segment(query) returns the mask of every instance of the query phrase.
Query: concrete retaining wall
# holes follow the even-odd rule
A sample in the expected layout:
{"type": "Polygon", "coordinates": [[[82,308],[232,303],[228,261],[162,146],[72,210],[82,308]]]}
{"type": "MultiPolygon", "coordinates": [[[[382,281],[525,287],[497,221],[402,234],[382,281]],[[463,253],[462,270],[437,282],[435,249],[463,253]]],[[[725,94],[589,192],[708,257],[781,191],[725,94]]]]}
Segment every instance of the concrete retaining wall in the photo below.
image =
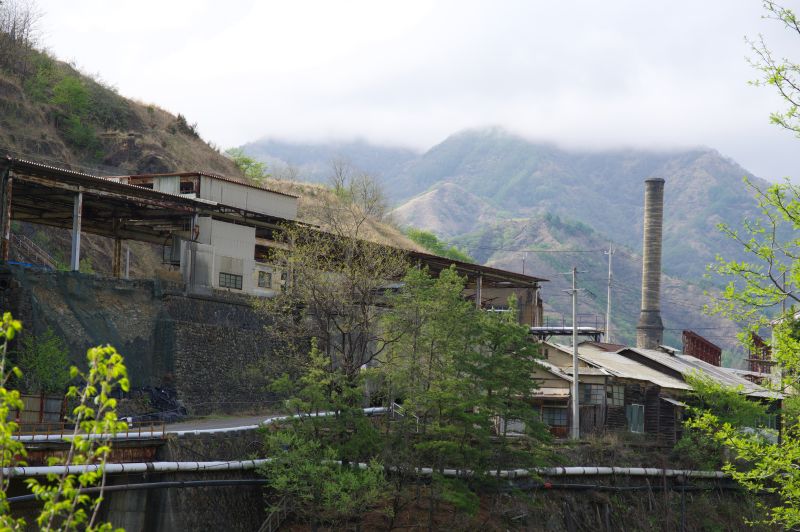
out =
{"type": "Polygon", "coordinates": [[[253,310],[250,298],[220,292],[211,297],[184,296],[179,285],[157,280],[125,280],[68,272],[57,272],[9,265],[0,267],[0,310],[9,310],[24,323],[25,334],[40,335],[49,327],[68,344],[72,364],[83,365],[88,347],[112,343],[125,358],[133,387],[174,386],[180,399],[190,413],[202,414],[214,411],[236,412],[251,409],[259,403],[274,399],[266,389],[269,374],[282,373],[283,369],[276,362],[264,317],[253,310]]]}

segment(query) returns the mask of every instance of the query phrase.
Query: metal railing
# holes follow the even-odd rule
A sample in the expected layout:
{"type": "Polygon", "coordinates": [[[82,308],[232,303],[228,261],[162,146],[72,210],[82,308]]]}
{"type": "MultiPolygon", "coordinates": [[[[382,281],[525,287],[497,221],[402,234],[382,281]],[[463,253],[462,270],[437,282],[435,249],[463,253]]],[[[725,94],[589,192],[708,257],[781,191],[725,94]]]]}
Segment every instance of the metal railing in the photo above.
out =
{"type": "Polygon", "coordinates": [[[279,500],[277,504],[269,514],[258,530],[258,532],[274,532],[278,530],[283,522],[289,514],[289,499],[285,496],[279,500]]]}
{"type": "MultiPolygon", "coordinates": [[[[75,423],[61,422],[59,423],[19,423],[20,427],[19,431],[14,433],[22,436],[44,436],[56,438],[57,437],[62,438],[72,436],[74,432],[75,423]]],[[[129,422],[125,429],[117,432],[115,436],[121,436],[127,439],[138,437],[143,438],[166,437],[166,426],[163,421],[159,422],[154,421],[152,422],[129,422]]],[[[80,430],[78,434],[83,434],[80,430]]]]}
{"type": "MultiPolygon", "coordinates": [[[[407,417],[406,409],[401,405],[393,401],[390,408],[390,412],[392,419],[396,416],[403,417],[407,417]]],[[[419,428],[420,418],[416,414],[413,413],[409,414],[413,417],[416,423],[416,432],[419,432],[419,428]]]]}
{"type": "Polygon", "coordinates": [[[56,265],[55,261],[48,252],[43,249],[30,239],[22,235],[16,233],[12,233],[12,242],[20,255],[24,256],[30,260],[31,258],[37,264],[46,266],[52,269],[56,269],[56,265]]]}
{"type": "MultiPolygon", "coordinates": [[[[601,314],[589,313],[579,313],[577,316],[577,327],[592,327],[596,329],[604,329],[605,325],[605,316],[601,314]]],[[[564,327],[571,326],[572,324],[571,320],[567,320],[565,315],[561,314],[560,316],[544,316],[543,322],[543,327],[564,327]]]]}

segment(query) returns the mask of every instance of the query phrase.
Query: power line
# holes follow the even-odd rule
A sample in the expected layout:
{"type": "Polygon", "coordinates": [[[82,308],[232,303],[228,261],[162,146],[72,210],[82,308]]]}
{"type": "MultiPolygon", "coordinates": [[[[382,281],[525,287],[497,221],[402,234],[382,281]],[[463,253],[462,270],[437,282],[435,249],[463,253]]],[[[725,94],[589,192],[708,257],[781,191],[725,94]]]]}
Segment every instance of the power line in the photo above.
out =
{"type": "MultiPolygon", "coordinates": [[[[498,248],[486,246],[463,246],[468,250],[483,250],[498,251],[520,253],[589,253],[602,252],[606,250],[600,249],[578,250],[566,250],[544,249],[520,249],[498,248]]],[[[458,247],[457,244],[444,243],[446,244],[458,247]]]]}

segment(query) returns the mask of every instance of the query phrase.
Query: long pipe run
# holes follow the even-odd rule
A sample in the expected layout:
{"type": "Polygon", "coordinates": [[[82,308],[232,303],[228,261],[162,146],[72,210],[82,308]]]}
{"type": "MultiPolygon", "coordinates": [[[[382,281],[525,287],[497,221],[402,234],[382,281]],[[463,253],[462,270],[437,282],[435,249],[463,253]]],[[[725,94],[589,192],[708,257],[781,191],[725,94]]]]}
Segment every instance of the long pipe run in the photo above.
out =
{"type": "MultiPolygon", "coordinates": [[[[94,439],[131,440],[159,438],[169,435],[180,437],[192,435],[223,433],[258,429],[277,422],[293,419],[319,417],[328,417],[336,414],[336,412],[320,412],[309,414],[285,415],[268,418],[258,424],[245,425],[232,427],[205,429],[199,429],[175,431],[149,431],[112,434],[80,434],[83,438],[94,439]]],[[[69,441],[71,435],[61,434],[36,434],[32,435],[17,435],[13,437],[17,441],[27,442],[69,441]]],[[[389,409],[385,407],[372,407],[363,409],[364,413],[369,416],[388,413],[389,409]]]]}
{"type": "MultiPolygon", "coordinates": [[[[550,476],[610,476],[614,475],[648,477],[676,477],[722,479],[729,475],[721,471],[707,471],[651,468],[607,467],[548,467],[524,469],[493,471],[488,474],[502,478],[525,478],[533,475],[550,476]]],[[[209,472],[240,470],[252,470],[272,460],[267,458],[254,460],[233,461],[120,463],[106,464],[105,469],[106,474],[137,473],[209,472]]],[[[10,468],[3,468],[3,475],[31,477],[50,475],[74,474],[98,470],[99,464],[90,465],[52,466],[21,466],[10,468]]],[[[418,468],[415,473],[420,476],[432,476],[435,472],[447,477],[468,477],[473,475],[474,471],[454,469],[435,470],[431,468],[418,468]]],[[[364,469],[369,465],[359,462],[358,467],[364,469]]]]}

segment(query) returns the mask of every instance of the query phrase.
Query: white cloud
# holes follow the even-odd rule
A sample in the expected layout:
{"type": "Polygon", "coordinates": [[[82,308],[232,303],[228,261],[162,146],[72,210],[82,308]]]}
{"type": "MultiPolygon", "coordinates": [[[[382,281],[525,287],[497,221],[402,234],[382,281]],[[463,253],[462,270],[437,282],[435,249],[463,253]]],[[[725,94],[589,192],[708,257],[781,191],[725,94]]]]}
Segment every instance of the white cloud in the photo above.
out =
{"type": "Polygon", "coordinates": [[[426,148],[460,128],[499,124],[528,136],[575,146],[601,147],[620,146],[669,147],[695,145],[713,146],[765,178],[800,172],[798,140],[768,124],[768,114],[781,103],[767,90],[745,85],[754,74],[743,59],[749,50],[742,37],[765,32],[775,47],[790,51],[798,46],[777,25],[761,20],[759,3],[722,1],[657,3],[626,0],[612,2],[444,1],[375,2],[367,0],[355,1],[233,2],[140,0],[134,3],[43,0],[45,41],[58,56],[74,60],[88,72],[98,72],[125,95],[156,103],[198,122],[205,137],[227,147],[265,136],[304,139],[365,137],[370,140],[426,148]]]}

